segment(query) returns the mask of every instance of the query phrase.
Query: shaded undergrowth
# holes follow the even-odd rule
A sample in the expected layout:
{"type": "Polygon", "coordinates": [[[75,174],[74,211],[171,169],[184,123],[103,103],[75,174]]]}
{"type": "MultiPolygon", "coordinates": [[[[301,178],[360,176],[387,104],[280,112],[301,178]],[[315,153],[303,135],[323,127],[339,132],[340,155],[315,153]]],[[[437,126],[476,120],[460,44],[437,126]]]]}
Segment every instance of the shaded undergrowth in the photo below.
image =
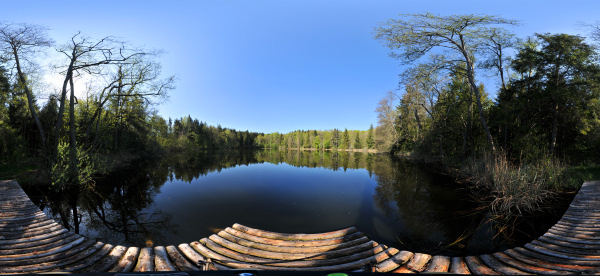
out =
{"type": "Polygon", "coordinates": [[[540,159],[535,163],[516,162],[510,159],[504,154],[498,154],[494,156],[486,156],[480,159],[470,161],[459,170],[474,187],[473,191],[481,200],[488,201],[493,214],[500,215],[518,215],[540,211],[544,203],[558,194],[576,191],[585,181],[597,179],[600,175],[600,169],[589,166],[581,167],[573,167],[568,165],[556,158],[549,157],[540,159]]]}

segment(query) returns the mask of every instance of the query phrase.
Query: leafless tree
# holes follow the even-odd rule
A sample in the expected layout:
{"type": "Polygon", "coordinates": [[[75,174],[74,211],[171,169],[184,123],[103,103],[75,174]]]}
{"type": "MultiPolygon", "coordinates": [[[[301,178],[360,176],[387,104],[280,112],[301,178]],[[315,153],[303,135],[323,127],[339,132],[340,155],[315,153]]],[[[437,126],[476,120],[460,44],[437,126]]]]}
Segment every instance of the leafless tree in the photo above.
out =
{"type": "Polygon", "coordinates": [[[35,56],[46,48],[53,45],[53,41],[46,36],[47,28],[37,25],[4,23],[0,23],[0,60],[7,62],[12,62],[13,67],[11,71],[15,72],[14,76],[20,88],[22,88],[26,94],[30,113],[34,120],[38,130],[41,140],[42,149],[45,153],[46,147],[46,136],[35,108],[34,96],[27,79],[27,75],[36,67],[34,60],[35,56]]]}
{"type": "Polygon", "coordinates": [[[143,55],[146,53],[140,50],[127,48],[124,42],[119,41],[111,37],[106,37],[99,40],[94,40],[77,33],[71,39],[69,43],[58,49],[68,60],[68,65],[63,67],[63,73],[65,77],[61,91],[61,96],[59,102],[59,113],[55,128],[56,130],[54,141],[55,149],[58,145],[59,139],[63,121],[63,116],[66,102],[67,88],[70,92],[69,106],[70,142],[70,151],[75,153],[76,149],[75,123],[74,108],[76,102],[74,82],[74,77],[84,74],[102,74],[105,66],[115,64],[125,64],[134,57],[143,55]]]}
{"type": "Polygon", "coordinates": [[[395,99],[398,97],[391,91],[389,91],[384,98],[380,100],[376,109],[378,120],[378,126],[376,130],[378,133],[377,137],[382,147],[387,149],[395,143],[398,137],[398,134],[396,128],[396,120],[398,116],[398,111],[394,105],[395,99]]]}
{"type": "Polygon", "coordinates": [[[154,104],[153,99],[159,99],[159,101],[167,97],[167,92],[174,88],[175,76],[170,76],[164,79],[160,79],[161,65],[152,59],[157,55],[151,53],[147,53],[142,56],[132,58],[126,63],[116,65],[117,70],[109,75],[107,83],[97,97],[95,101],[96,107],[95,111],[88,124],[86,134],[86,138],[90,138],[92,125],[95,129],[95,133],[93,145],[95,145],[98,137],[98,129],[104,105],[112,98],[116,104],[116,110],[114,110],[118,120],[122,120],[121,112],[121,108],[123,104],[123,99],[128,98],[140,99],[148,105],[154,104]]]}

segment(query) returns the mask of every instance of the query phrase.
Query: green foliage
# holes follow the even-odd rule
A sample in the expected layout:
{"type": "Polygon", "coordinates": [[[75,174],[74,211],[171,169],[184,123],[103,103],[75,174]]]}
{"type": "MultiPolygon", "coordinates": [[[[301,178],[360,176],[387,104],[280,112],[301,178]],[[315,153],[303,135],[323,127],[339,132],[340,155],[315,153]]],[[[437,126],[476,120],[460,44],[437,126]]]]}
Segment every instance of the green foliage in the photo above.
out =
{"type": "Polygon", "coordinates": [[[363,147],[360,136],[360,132],[356,130],[355,135],[354,145],[353,145],[355,149],[362,149],[363,147]]]}
{"type": "Polygon", "coordinates": [[[432,157],[446,164],[462,164],[473,159],[464,173],[474,181],[489,189],[492,209],[502,213],[518,213],[536,210],[538,205],[556,191],[576,189],[583,181],[598,178],[593,166],[582,169],[565,165],[600,161],[597,154],[600,150],[600,67],[597,49],[585,43],[583,37],[565,34],[538,34],[533,38],[515,42],[513,34],[498,26],[515,24],[516,22],[493,16],[477,15],[461,15],[441,16],[428,14],[401,15],[400,19],[392,20],[376,29],[376,37],[393,51],[392,56],[412,66],[402,74],[400,81],[402,92],[395,112],[390,111],[394,97],[385,96],[376,111],[380,120],[377,129],[382,134],[395,139],[393,143],[397,149],[414,152],[419,156],[432,157]],[[494,103],[487,97],[487,91],[475,82],[475,69],[494,69],[502,86],[494,103]],[[507,56],[505,49],[515,47],[518,51],[515,57],[507,56]],[[422,61],[427,53],[431,54],[429,60],[422,61]]]}
{"type": "Polygon", "coordinates": [[[345,149],[349,148],[350,144],[350,140],[349,133],[347,129],[345,129],[342,136],[342,141],[339,148],[341,149],[345,149]]]}
{"type": "MultiPolygon", "coordinates": [[[[334,129],[332,130],[307,130],[299,130],[284,134],[277,133],[263,134],[258,134],[253,138],[255,142],[255,146],[259,148],[273,148],[277,146],[281,149],[289,148],[290,149],[307,149],[330,150],[362,149],[365,147],[363,140],[364,141],[368,135],[365,131],[356,130],[352,131],[346,129],[343,133],[338,130],[334,129]],[[354,137],[352,141],[350,139],[350,131],[354,137]],[[344,143],[346,139],[347,144],[344,143]],[[340,146],[335,147],[336,144],[340,146]]],[[[371,142],[374,143],[373,138],[373,129],[371,126],[371,142]]]]}
{"type": "MultiPolygon", "coordinates": [[[[16,112],[15,108],[12,104],[12,96],[14,93],[11,87],[6,71],[0,66],[0,165],[23,156],[25,143],[20,134],[24,133],[25,131],[15,124],[11,122],[11,118],[16,121],[16,114],[23,115],[19,112],[16,112]]],[[[17,119],[22,120],[22,116],[17,119]]]]}
{"type": "Polygon", "coordinates": [[[516,24],[515,20],[509,20],[495,16],[483,15],[459,15],[441,16],[428,13],[424,14],[402,14],[399,19],[388,20],[388,23],[376,29],[376,39],[382,40],[386,46],[392,49],[398,49],[401,51],[392,55],[406,63],[410,63],[420,58],[432,48],[441,46],[453,49],[458,49],[464,45],[456,44],[452,41],[455,39],[464,39],[470,43],[474,44],[472,48],[476,49],[479,44],[489,37],[493,30],[498,29],[492,26],[503,24],[516,24]]]}
{"type": "Polygon", "coordinates": [[[371,124],[368,130],[367,138],[366,142],[368,150],[373,148],[375,143],[373,129],[373,124],[371,124]]]}
{"type": "Polygon", "coordinates": [[[531,39],[522,44],[516,58],[513,62],[513,68],[519,75],[511,81],[508,89],[499,93],[498,106],[494,114],[502,124],[498,126],[504,132],[506,149],[513,155],[522,155],[527,160],[537,159],[549,152],[555,155],[571,156],[593,148],[598,144],[586,138],[595,135],[596,130],[600,125],[600,105],[598,100],[600,96],[600,66],[596,63],[597,56],[592,47],[586,44],[582,37],[563,34],[537,34],[535,40],[531,39]]]}
{"type": "Polygon", "coordinates": [[[61,142],[58,147],[58,154],[56,160],[51,169],[51,184],[59,190],[63,190],[70,186],[83,186],[88,185],[93,181],[92,177],[95,172],[94,165],[87,153],[80,147],[77,148],[77,159],[75,162],[71,162],[69,154],[69,146],[67,143],[61,142]],[[76,165],[75,169],[71,166],[76,165]],[[76,175],[72,174],[76,171],[76,175]]]}
{"type": "Polygon", "coordinates": [[[159,131],[160,135],[165,135],[163,143],[166,144],[168,149],[175,150],[196,150],[219,149],[251,149],[260,146],[265,147],[277,145],[280,141],[276,141],[282,138],[274,134],[267,138],[256,133],[245,131],[238,131],[234,129],[223,128],[220,126],[210,126],[188,116],[180,119],[174,119],[172,128],[168,128],[166,121],[162,120],[159,124],[162,128],[167,127],[166,132],[163,130],[159,131]]]}
{"type": "MultiPolygon", "coordinates": [[[[441,16],[427,13],[425,14],[403,14],[400,19],[390,20],[385,24],[377,29],[376,38],[384,42],[386,46],[394,51],[392,55],[405,64],[412,64],[434,49],[443,49],[445,52],[437,52],[433,55],[434,65],[431,70],[427,70],[424,76],[418,76],[417,79],[427,79],[429,74],[434,74],[440,71],[450,71],[451,75],[461,75],[466,77],[470,91],[473,95],[476,104],[480,122],[486,136],[488,147],[492,152],[496,150],[492,135],[487,122],[481,96],[475,78],[475,58],[487,55],[490,51],[481,51],[488,42],[496,37],[496,34],[505,32],[497,25],[515,25],[515,21],[494,16],[476,15],[459,15],[441,16]]],[[[428,80],[423,84],[431,84],[428,80]]],[[[426,91],[432,85],[427,85],[426,91]]]]}

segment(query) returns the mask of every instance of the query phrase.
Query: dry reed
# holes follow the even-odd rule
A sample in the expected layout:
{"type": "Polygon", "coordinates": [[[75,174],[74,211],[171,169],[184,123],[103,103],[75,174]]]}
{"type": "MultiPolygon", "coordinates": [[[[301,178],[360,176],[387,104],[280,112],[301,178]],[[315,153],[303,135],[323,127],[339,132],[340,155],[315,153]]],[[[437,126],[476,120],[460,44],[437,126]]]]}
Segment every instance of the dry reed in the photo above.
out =
{"type": "Polygon", "coordinates": [[[499,154],[495,156],[487,156],[481,160],[474,161],[469,164],[466,169],[471,178],[472,182],[490,191],[492,213],[503,214],[520,214],[524,211],[529,212],[539,210],[541,203],[550,198],[554,191],[565,185],[563,176],[567,167],[561,164],[561,162],[552,158],[545,158],[537,164],[516,164],[509,160],[505,154],[499,154]]]}

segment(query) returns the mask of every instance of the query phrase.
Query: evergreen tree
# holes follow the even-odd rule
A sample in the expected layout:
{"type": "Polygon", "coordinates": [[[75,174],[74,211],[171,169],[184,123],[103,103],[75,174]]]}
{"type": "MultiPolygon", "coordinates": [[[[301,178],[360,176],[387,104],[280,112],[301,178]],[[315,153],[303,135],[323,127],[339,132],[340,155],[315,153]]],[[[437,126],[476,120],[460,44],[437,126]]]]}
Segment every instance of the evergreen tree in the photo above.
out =
{"type": "Polygon", "coordinates": [[[360,131],[356,131],[355,139],[354,144],[354,148],[357,149],[361,149],[363,147],[362,144],[360,137],[360,131]]]}
{"type": "Polygon", "coordinates": [[[375,143],[373,135],[373,124],[371,124],[369,129],[368,131],[367,138],[366,142],[367,146],[368,149],[372,149],[375,143]]]}
{"type": "Polygon", "coordinates": [[[337,149],[339,146],[339,141],[340,139],[339,134],[339,130],[337,129],[335,129],[332,131],[331,146],[333,149],[337,149]]]}
{"type": "Polygon", "coordinates": [[[348,149],[350,145],[350,142],[349,133],[347,129],[345,129],[343,134],[342,143],[340,146],[341,149],[348,149]]]}

